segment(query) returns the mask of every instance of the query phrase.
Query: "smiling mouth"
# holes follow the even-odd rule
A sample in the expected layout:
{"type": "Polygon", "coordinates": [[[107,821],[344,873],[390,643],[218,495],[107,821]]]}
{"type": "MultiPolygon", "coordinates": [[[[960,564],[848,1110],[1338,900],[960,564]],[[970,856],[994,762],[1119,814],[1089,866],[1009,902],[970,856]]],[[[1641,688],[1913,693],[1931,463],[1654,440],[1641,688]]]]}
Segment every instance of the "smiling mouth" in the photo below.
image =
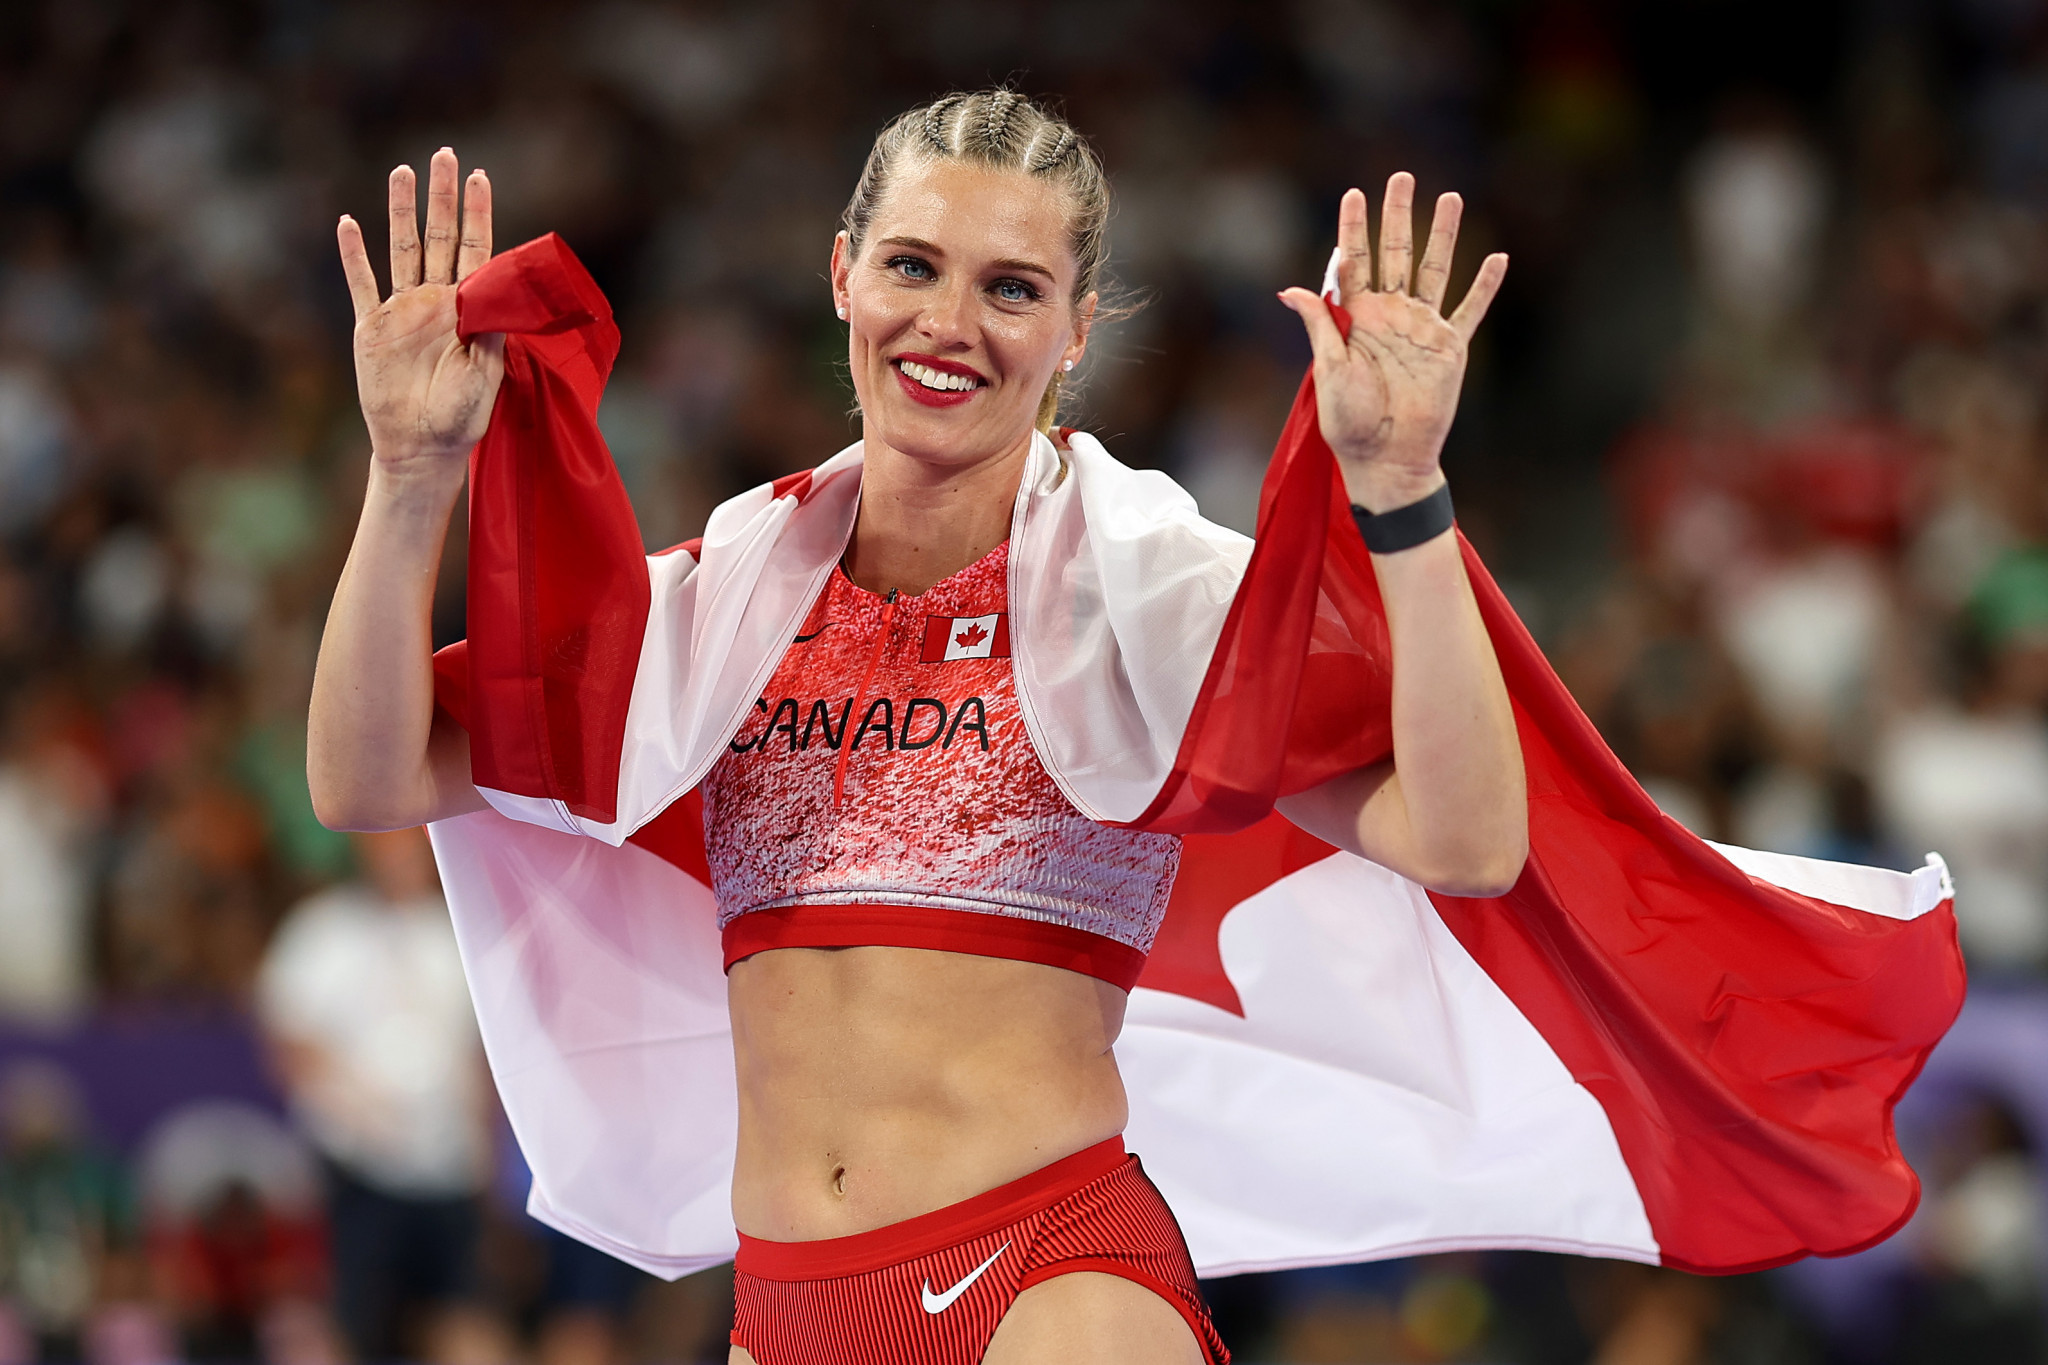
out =
{"type": "Polygon", "coordinates": [[[899,356],[893,363],[902,375],[925,389],[940,393],[967,392],[983,386],[985,382],[974,374],[944,370],[899,356]]]}

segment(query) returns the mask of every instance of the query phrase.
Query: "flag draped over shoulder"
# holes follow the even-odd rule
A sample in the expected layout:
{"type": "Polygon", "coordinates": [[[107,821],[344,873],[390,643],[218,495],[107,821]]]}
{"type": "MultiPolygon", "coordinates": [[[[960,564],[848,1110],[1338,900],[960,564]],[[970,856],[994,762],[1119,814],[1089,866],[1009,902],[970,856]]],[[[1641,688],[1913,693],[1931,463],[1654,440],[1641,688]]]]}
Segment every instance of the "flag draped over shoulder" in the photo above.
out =
{"type": "MultiPolygon", "coordinates": [[[[1211,1274],[1467,1247],[1539,1247],[1731,1272],[1869,1245],[1906,1220],[1919,1188],[1892,1140],[1890,1110],[1960,1006],[1964,980],[1940,861],[1911,875],[1714,846],[1665,818],[1603,745],[1469,549],[1465,560],[1513,700],[1531,788],[1531,858],[1516,888],[1498,899],[1445,898],[1299,832],[1271,811],[1274,799],[1390,754],[1390,663],[1384,614],[1305,382],[1268,471],[1255,544],[1205,522],[1170,480],[1120,466],[1089,436],[1035,442],[1013,517],[1009,648],[1027,730],[1050,775],[1085,814],[1186,835],[1182,872],[1117,1050],[1133,1105],[1129,1137],[1180,1218],[1199,1269],[1211,1274]]],[[[677,1275],[732,1254],[729,1194],[736,1103],[721,961],[694,789],[751,706],[851,533],[860,448],[721,506],[700,542],[648,557],[594,420],[617,340],[604,299],[555,237],[501,255],[461,287],[462,333],[508,332],[506,385],[471,468],[470,639],[436,657],[439,701],[470,732],[474,779],[494,808],[432,829],[494,1073],[534,1175],[535,1215],[650,1270],[677,1275]]]]}

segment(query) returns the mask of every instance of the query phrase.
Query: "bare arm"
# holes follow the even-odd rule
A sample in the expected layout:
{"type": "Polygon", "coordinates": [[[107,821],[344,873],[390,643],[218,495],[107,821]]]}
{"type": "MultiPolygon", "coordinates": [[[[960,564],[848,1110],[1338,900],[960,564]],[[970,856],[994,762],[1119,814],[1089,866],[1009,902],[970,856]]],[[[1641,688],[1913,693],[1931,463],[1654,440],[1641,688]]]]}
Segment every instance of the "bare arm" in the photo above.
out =
{"type": "MultiPolygon", "coordinates": [[[[1281,812],[1306,831],[1434,889],[1461,895],[1499,895],[1519,877],[1528,849],[1526,781],[1511,705],[1453,534],[1446,532],[1421,545],[1373,561],[1389,622],[1392,657],[1392,761],[1354,772],[1278,802],[1281,812]]],[[[1348,338],[1340,334],[1323,300],[1306,290],[1288,290],[1282,300],[1303,317],[1311,338],[1322,427],[1354,502],[1376,513],[1411,504],[1441,487],[1440,453],[1455,410],[1470,341],[1505,273],[1505,256],[1488,257],[1463,302],[1446,318],[1441,309],[1463,204],[1454,194],[1439,198],[1429,242],[1411,288],[1413,179],[1402,172],[1388,182],[1376,290],[1364,195],[1352,189],[1339,209],[1340,293],[1354,324],[1348,338]]]]}
{"type": "Polygon", "coordinates": [[[360,399],[373,446],[363,514],[324,631],[309,714],[308,777],[315,811],[329,827],[368,830],[404,828],[484,807],[470,779],[467,735],[435,712],[432,689],[430,615],[436,573],[453,506],[462,489],[468,451],[484,433],[502,375],[502,336],[479,337],[466,345],[456,338],[455,285],[487,260],[491,252],[490,186],[481,169],[469,176],[458,232],[458,167],[453,152],[444,148],[432,158],[424,250],[417,230],[414,173],[401,165],[389,179],[393,292],[381,302],[358,224],[344,216],[337,230],[341,256],[356,312],[354,346],[360,399]]]}

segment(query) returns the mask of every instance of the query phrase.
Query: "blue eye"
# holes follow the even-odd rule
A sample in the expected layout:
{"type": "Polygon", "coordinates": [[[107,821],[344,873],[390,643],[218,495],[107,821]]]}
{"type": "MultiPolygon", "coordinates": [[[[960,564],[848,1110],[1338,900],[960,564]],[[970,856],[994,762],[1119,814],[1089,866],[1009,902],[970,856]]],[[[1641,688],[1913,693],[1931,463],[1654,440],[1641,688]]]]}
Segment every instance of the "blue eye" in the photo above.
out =
{"type": "Polygon", "coordinates": [[[913,256],[898,256],[890,259],[885,263],[886,267],[897,271],[914,280],[927,280],[933,277],[934,273],[929,263],[921,258],[913,256]]]}
{"type": "Polygon", "coordinates": [[[1022,281],[1015,279],[1004,279],[996,283],[994,287],[999,297],[1006,302],[1019,303],[1034,301],[1040,296],[1039,291],[1022,281]]]}

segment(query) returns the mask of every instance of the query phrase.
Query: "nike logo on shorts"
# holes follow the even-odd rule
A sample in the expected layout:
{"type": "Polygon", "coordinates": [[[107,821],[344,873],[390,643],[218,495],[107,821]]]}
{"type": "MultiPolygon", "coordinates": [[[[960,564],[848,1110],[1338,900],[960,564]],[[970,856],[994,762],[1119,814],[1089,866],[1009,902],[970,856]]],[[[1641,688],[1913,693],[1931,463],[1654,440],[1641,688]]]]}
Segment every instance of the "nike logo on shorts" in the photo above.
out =
{"type": "Polygon", "coordinates": [[[1007,1241],[1003,1246],[949,1289],[942,1294],[934,1294],[927,1276],[922,1285],[922,1306],[927,1314],[936,1315],[946,1310],[1012,1245],[1007,1241]]]}

